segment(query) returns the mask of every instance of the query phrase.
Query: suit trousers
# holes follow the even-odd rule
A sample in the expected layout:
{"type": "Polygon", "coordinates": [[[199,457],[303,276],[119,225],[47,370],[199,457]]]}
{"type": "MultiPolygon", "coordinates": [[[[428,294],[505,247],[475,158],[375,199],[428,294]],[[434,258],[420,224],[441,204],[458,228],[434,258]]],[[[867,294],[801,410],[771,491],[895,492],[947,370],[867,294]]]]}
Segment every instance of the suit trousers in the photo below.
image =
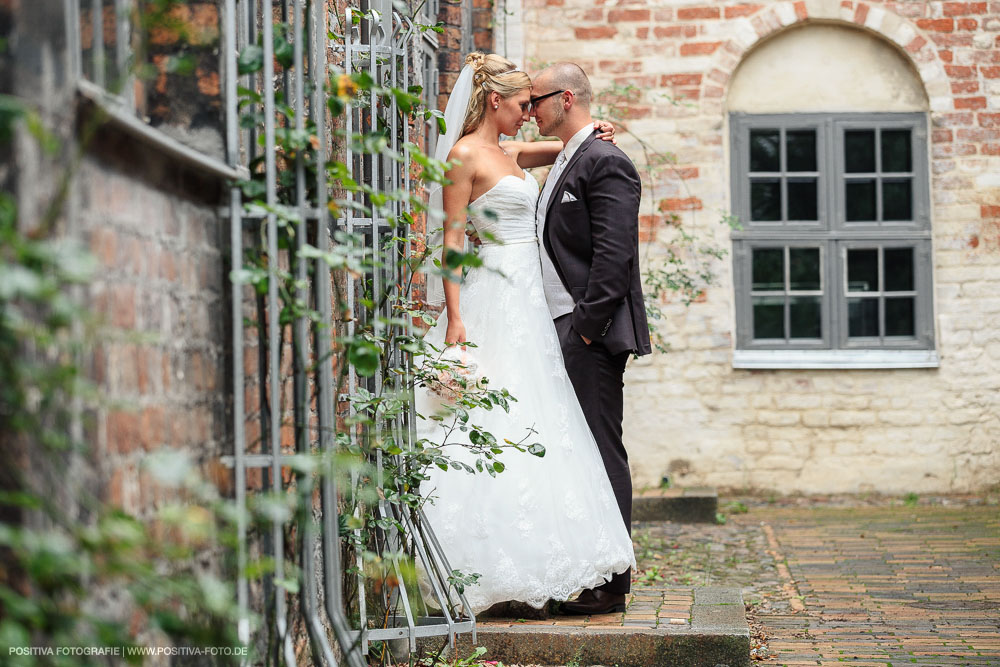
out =
{"type": "MultiPolygon", "coordinates": [[[[627,530],[631,533],[632,486],[627,453],[622,442],[623,400],[623,375],[630,352],[613,355],[598,341],[588,345],[572,326],[571,314],[554,319],[567,372],[597,444],[627,530]]],[[[631,569],[614,575],[611,580],[597,588],[608,593],[629,593],[631,569]]]]}

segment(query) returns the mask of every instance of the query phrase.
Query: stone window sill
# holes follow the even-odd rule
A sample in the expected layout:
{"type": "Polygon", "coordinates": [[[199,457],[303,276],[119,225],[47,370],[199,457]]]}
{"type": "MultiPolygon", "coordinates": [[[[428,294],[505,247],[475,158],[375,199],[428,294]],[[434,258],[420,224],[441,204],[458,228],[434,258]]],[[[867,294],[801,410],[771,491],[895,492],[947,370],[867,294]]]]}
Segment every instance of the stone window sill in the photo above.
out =
{"type": "Polygon", "coordinates": [[[733,368],[742,369],[885,369],[908,368],[937,368],[941,364],[936,350],[735,350],[733,360],[733,368]]]}
{"type": "Polygon", "coordinates": [[[116,97],[90,81],[82,79],[77,82],[77,90],[81,98],[98,108],[104,116],[105,121],[131,136],[200,171],[223,179],[236,180],[250,178],[249,171],[244,167],[233,167],[182,143],[176,139],[152,127],[141,120],[116,97]]]}

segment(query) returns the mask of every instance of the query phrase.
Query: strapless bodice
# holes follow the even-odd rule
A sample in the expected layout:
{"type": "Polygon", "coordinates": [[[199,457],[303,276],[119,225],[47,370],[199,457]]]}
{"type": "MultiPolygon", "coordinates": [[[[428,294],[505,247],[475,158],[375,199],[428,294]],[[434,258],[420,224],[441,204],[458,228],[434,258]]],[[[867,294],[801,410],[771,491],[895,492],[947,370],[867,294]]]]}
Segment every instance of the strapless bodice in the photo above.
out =
{"type": "Polygon", "coordinates": [[[514,175],[505,175],[493,187],[470,204],[470,220],[485,244],[518,244],[534,241],[536,237],[535,209],[539,191],[538,183],[531,174],[525,173],[524,179],[514,175]]]}

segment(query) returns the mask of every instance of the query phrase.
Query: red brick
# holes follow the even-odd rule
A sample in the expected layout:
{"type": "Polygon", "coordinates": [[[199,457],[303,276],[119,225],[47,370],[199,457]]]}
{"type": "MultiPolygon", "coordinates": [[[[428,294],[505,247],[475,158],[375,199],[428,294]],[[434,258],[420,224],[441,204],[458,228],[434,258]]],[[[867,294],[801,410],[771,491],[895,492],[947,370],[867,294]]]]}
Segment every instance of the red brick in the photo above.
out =
{"type": "Polygon", "coordinates": [[[662,212],[670,211],[689,210],[701,210],[703,207],[702,201],[696,197],[690,197],[686,198],[666,198],[660,201],[657,208],[662,212]]]}
{"type": "Polygon", "coordinates": [[[670,169],[669,174],[671,177],[683,180],[695,179],[699,177],[699,168],[695,166],[696,167],[674,167],[670,169]]]}
{"type": "Polygon", "coordinates": [[[729,80],[730,76],[727,72],[716,68],[709,72],[707,79],[723,85],[729,80]]]}
{"type": "Polygon", "coordinates": [[[673,25],[669,26],[657,26],[653,29],[655,37],[659,39],[670,38],[674,38],[682,36],[687,37],[693,37],[697,34],[697,30],[696,26],[690,25],[673,25]]]}
{"type": "Polygon", "coordinates": [[[650,10],[646,9],[613,9],[609,10],[607,19],[609,23],[614,23],[622,21],[648,21],[650,18],[650,10]]]}
{"type": "Polygon", "coordinates": [[[702,74],[698,73],[684,73],[680,74],[670,74],[661,76],[660,85],[664,87],[671,86],[696,86],[701,84],[702,74]]]}
{"type": "Polygon", "coordinates": [[[944,2],[942,7],[944,16],[959,16],[973,14],[983,14],[987,13],[987,3],[983,2],[975,2],[971,3],[963,2],[944,2]]]}
{"type": "Polygon", "coordinates": [[[965,129],[959,129],[956,134],[957,139],[961,141],[978,142],[995,140],[1000,139],[1000,129],[984,128],[969,128],[965,129]]]}
{"type": "Polygon", "coordinates": [[[218,96],[220,92],[219,72],[215,71],[207,71],[202,68],[197,68],[196,73],[198,91],[205,95],[212,96],[218,96]]]}
{"type": "Polygon", "coordinates": [[[628,105],[623,110],[621,114],[623,119],[639,119],[649,117],[651,113],[651,108],[647,106],[628,105]]]}
{"type": "Polygon", "coordinates": [[[960,112],[958,113],[944,113],[939,115],[937,121],[941,126],[948,127],[953,127],[972,126],[974,119],[974,114],[966,112],[960,112]]]}
{"type": "Polygon", "coordinates": [[[981,217],[986,218],[1000,218],[1000,206],[996,205],[981,205],[981,217]]]}
{"type": "Polygon", "coordinates": [[[854,16],[853,21],[858,24],[864,24],[869,10],[868,4],[859,4],[856,8],[854,16]]]}
{"type": "Polygon", "coordinates": [[[111,228],[105,227],[97,227],[91,231],[90,242],[90,252],[106,267],[115,267],[117,262],[116,258],[117,250],[117,236],[111,228]]]}
{"type": "Polygon", "coordinates": [[[808,18],[808,10],[804,1],[799,1],[794,3],[795,13],[796,11],[796,16],[800,21],[808,18]]]}
{"type": "Polygon", "coordinates": [[[168,250],[164,250],[160,255],[159,268],[159,277],[164,280],[172,282],[176,280],[177,276],[176,259],[174,253],[168,250]]]}
{"type": "Polygon", "coordinates": [[[956,109],[981,109],[987,106],[985,97],[980,96],[976,97],[954,98],[954,104],[956,109]]]}
{"type": "Polygon", "coordinates": [[[136,322],[136,297],[135,286],[128,284],[116,283],[111,286],[110,308],[111,322],[115,327],[126,329],[134,329],[136,322]]]}
{"type": "Polygon", "coordinates": [[[932,132],[932,143],[945,143],[953,141],[953,134],[952,130],[946,129],[934,129],[932,132]]]}
{"type": "Polygon", "coordinates": [[[108,483],[108,502],[113,506],[135,513],[139,508],[138,483],[138,473],[134,465],[115,467],[111,472],[111,476],[108,483]]]}
{"type": "Polygon", "coordinates": [[[957,82],[952,82],[951,87],[953,94],[970,94],[979,92],[979,83],[976,81],[961,81],[957,82]]]}
{"type": "Polygon", "coordinates": [[[947,49],[943,49],[938,51],[939,58],[942,62],[949,63],[953,62],[953,52],[947,49]]]}
{"type": "Polygon", "coordinates": [[[140,430],[140,417],[136,413],[123,410],[110,410],[106,418],[107,436],[107,444],[109,453],[126,454],[136,450],[141,443],[140,430]]]}
{"type": "Polygon", "coordinates": [[[724,8],[724,17],[728,19],[751,15],[755,13],[763,7],[763,5],[753,4],[749,4],[745,5],[738,5],[724,8]]]}
{"type": "Polygon", "coordinates": [[[194,45],[208,45],[217,41],[219,36],[219,24],[218,9],[215,4],[205,3],[200,3],[192,6],[191,19],[188,28],[188,41],[194,45]]]}
{"type": "Polygon", "coordinates": [[[964,47],[971,47],[973,43],[973,34],[964,32],[958,33],[943,33],[932,33],[930,36],[937,46],[953,47],[957,46],[964,47]]]}
{"type": "Polygon", "coordinates": [[[615,74],[620,74],[634,72],[640,72],[642,68],[642,62],[638,61],[610,60],[603,60],[598,62],[598,69],[604,72],[615,74]]]}
{"type": "Polygon", "coordinates": [[[574,28],[574,37],[579,40],[611,38],[618,34],[617,29],[611,26],[598,26],[600,27],[580,28],[574,28]]]}
{"type": "Polygon", "coordinates": [[[649,34],[649,26],[643,26],[636,29],[636,39],[647,39],[649,34]]]}
{"type": "Polygon", "coordinates": [[[939,32],[950,32],[954,30],[954,20],[950,18],[941,18],[937,19],[919,19],[915,22],[919,28],[930,31],[939,32]]]}
{"type": "Polygon", "coordinates": [[[678,20],[717,19],[721,17],[721,12],[719,7],[709,7],[692,7],[678,8],[677,15],[678,20]]]}
{"type": "Polygon", "coordinates": [[[1000,128],[1000,113],[979,113],[978,116],[979,126],[986,128],[1000,128]]]}
{"type": "Polygon", "coordinates": [[[977,148],[975,144],[954,144],[954,155],[959,156],[971,156],[977,154],[977,148]]]}
{"type": "Polygon", "coordinates": [[[591,8],[593,9],[588,9],[583,13],[582,18],[585,21],[604,21],[604,10],[601,8],[591,8]]]}
{"type": "Polygon", "coordinates": [[[165,425],[163,408],[156,406],[144,408],[141,415],[140,438],[141,444],[146,451],[152,450],[160,446],[165,441],[165,425]]]}
{"type": "Polygon", "coordinates": [[[957,20],[956,25],[959,30],[975,31],[978,27],[978,22],[976,19],[968,18],[962,18],[957,20]]]}
{"type": "Polygon", "coordinates": [[[989,143],[987,144],[983,144],[980,149],[981,154],[986,155],[1000,155],[1000,143],[989,143]]]}
{"type": "Polygon", "coordinates": [[[655,216],[649,215],[641,215],[639,218],[639,242],[648,242],[656,239],[656,220],[655,216]]]}
{"type": "Polygon", "coordinates": [[[981,74],[984,78],[1000,78],[1000,66],[982,66],[978,67],[981,74]]]}
{"type": "Polygon", "coordinates": [[[945,71],[949,77],[954,78],[962,79],[975,77],[976,71],[974,67],[968,66],[945,65],[945,71]]]}
{"type": "Polygon", "coordinates": [[[921,36],[917,36],[905,47],[907,52],[911,53],[915,53],[924,47],[923,46],[927,44],[927,40],[921,36]]]}
{"type": "Polygon", "coordinates": [[[721,42],[695,42],[682,44],[680,48],[680,56],[708,55],[715,52],[721,44],[721,42]]]}

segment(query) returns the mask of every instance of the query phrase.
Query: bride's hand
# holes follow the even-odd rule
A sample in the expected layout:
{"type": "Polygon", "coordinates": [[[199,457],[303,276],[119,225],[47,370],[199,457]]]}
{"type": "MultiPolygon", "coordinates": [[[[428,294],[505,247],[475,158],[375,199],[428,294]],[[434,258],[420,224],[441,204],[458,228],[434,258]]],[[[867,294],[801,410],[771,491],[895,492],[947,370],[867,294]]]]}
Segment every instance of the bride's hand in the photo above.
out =
{"type": "Polygon", "coordinates": [[[597,138],[600,139],[611,142],[617,146],[617,142],[615,138],[615,128],[613,124],[604,120],[599,120],[594,122],[594,127],[598,132],[597,138]]]}
{"type": "Polygon", "coordinates": [[[445,340],[446,344],[450,345],[467,341],[466,332],[464,325],[460,320],[453,320],[449,319],[445,340]]]}

